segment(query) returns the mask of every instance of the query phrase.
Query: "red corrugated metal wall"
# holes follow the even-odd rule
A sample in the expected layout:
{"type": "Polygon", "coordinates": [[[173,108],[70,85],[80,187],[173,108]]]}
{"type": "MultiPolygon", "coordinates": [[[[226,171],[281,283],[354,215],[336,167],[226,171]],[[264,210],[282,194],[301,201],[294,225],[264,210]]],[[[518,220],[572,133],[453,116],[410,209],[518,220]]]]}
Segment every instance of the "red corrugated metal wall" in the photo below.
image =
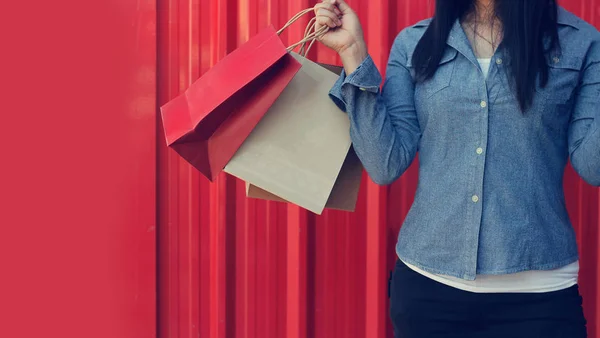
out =
{"type": "MultiPolygon", "coordinates": [[[[214,185],[209,183],[158,140],[159,302],[159,333],[161,338],[219,337],[392,337],[387,315],[387,279],[395,260],[394,246],[400,225],[411,203],[416,185],[417,173],[414,166],[391,188],[378,188],[365,178],[358,209],[355,213],[329,212],[317,217],[295,207],[245,199],[242,183],[223,174],[214,185]]],[[[160,105],[179,93],[212,65],[269,23],[280,26],[295,13],[314,4],[315,0],[158,0],[158,100],[160,105]]],[[[583,184],[570,169],[565,183],[571,215],[578,232],[582,258],[581,284],[591,336],[596,338],[600,300],[598,292],[599,224],[599,190],[583,184]]],[[[383,70],[393,38],[404,27],[428,16],[432,1],[412,0],[348,0],[361,16],[371,53],[379,67],[383,70]]],[[[563,4],[586,20],[600,26],[600,3],[596,0],[564,0],[563,4]]],[[[338,63],[335,55],[320,46],[312,51],[311,59],[327,63],[338,63]]],[[[291,28],[283,38],[289,42],[301,39],[305,20],[291,28]]]]}

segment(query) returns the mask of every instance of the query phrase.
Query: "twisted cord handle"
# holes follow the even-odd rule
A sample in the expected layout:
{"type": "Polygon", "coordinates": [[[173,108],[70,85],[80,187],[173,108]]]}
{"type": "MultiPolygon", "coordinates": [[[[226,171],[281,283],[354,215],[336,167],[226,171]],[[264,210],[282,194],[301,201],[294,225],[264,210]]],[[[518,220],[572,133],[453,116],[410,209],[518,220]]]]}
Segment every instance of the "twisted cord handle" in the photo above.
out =
{"type": "MultiPolygon", "coordinates": [[[[321,27],[318,31],[315,31],[316,23],[316,18],[312,18],[305,29],[305,33],[303,39],[287,47],[287,51],[293,51],[296,47],[301,46],[300,55],[306,56],[308,52],[316,40],[325,34],[330,28],[326,26],[321,27]],[[308,47],[305,46],[309,43],[308,47]]],[[[310,13],[314,11],[314,8],[309,8],[299,12],[290,19],[277,33],[279,35],[289,27],[295,22],[305,15],[310,13]]]]}

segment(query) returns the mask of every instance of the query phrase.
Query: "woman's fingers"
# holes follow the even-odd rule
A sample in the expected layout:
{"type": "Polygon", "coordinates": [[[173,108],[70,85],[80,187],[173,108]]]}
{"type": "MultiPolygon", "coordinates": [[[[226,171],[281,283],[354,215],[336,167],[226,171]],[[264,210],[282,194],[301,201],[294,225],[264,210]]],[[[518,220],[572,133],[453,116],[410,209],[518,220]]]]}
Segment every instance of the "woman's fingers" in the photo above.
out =
{"type": "Polygon", "coordinates": [[[352,10],[345,0],[329,0],[334,4],[336,5],[343,14],[347,14],[352,12],[352,10]]]}
{"type": "Polygon", "coordinates": [[[331,28],[335,28],[337,27],[337,23],[333,21],[333,19],[327,16],[321,15],[320,15],[316,17],[316,21],[317,25],[316,26],[316,30],[317,30],[322,26],[327,26],[331,28]]]}
{"type": "Polygon", "coordinates": [[[332,3],[328,1],[329,2],[324,2],[316,4],[314,8],[315,13],[316,15],[319,10],[326,10],[330,11],[334,13],[338,16],[342,16],[342,12],[337,7],[337,6],[332,3]]]}
{"type": "Polygon", "coordinates": [[[321,8],[316,13],[317,21],[323,24],[330,21],[334,24],[332,26],[328,24],[329,28],[334,28],[341,25],[342,23],[338,16],[333,12],[329,10],[321,8]],[[321,17],[321,21],[319,21],[320,19],[321,17]],[[330,20],[325,20],[328,19],[330,20]]]}
{"type": "Polygon", "coordinates": [[[316,16],[316,25],[315,30],[319,30],[322,26],[326,26],[333,29],[342,25],[341,17],[342,13],[336,4],[336,0],[324,0],[324,1],[315,5],[314,9],[316,16]]]}

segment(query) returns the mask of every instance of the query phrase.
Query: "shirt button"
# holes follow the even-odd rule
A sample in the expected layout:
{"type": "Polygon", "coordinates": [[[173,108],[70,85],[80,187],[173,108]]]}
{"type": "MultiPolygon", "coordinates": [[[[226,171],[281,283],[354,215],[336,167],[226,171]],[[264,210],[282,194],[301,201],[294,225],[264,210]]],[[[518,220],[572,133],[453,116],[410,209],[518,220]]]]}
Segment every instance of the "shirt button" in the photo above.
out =
{"type": "Polygon", "coordinates": [[[475,203],[477,203],[479,201],[479,197],[477,195],[473,195],[472,197],[472,201],[475,203]]]}
{"type": "Polygon", "coordinates": [[[554,57],[553,58],[553,62],[555,63],[559,63],[560,62],[560,58],[556,56],[554,57]]]}
{"type": "Polygon", "coordinates": [[[482,108],[486,108],[487,106],[487,102],[485,101],[481,101],[480,105],[481,105],[482,108]]]}
{"type": "Polygon", "coordinates": [[[496,58],[496,63],[497,65],[501,65],[503,62],[504,61],[500,58],[498,58],[497,60],[496,58]]]}
{"type": "Polygon", "coordinates": [[[483,153],[483,148],[479,147],[481,148],[477,148],[476,151],[477,154],[480,155],[483,153]]]}

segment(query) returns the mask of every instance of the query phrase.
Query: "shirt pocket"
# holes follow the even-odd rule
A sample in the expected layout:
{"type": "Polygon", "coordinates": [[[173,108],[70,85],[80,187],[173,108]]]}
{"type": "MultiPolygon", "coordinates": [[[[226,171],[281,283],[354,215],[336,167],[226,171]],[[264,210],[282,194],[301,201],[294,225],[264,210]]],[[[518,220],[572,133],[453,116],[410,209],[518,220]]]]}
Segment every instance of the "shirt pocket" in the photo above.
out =
{"type": "MultiPolygon", "coordinates": [[[[423,82],[416,84],[415,89],[415,97],[429,98],[436,94],[441,92],[450,86],[455,66],[455,62],[451,62],[456,58],[458,51],[452,48],[447,48],[443,56],[438,65],[437,70],[433,77],[423,82]]],[[[412,57],[408,57],[407,67],[414,72],[414,68],[412,64],[412,57]]]]}
{"type": "Polygon", "coordinates": [[[537,86],[537,92],[544,97],[546,104],[545,109],[553,111],[561,110],[569,107],[572,102],[575,91],[579,82],[583,59],[578,56],[565,54],[553,56],[551,54],[547,59],[548,69],[549,73],[548,82],[544,88],[537,86]]]}
{"type": "Polygon", "coordinates": [[[539,132],[545,134],[547,138],[562,142],[566,142],[569,122],[574,103],[574,97],[580,78],[580,73],[583,63],[583,58],[572,55],[564,54],[559,56],[554,56],[550,55],[547,59],[549,75],[547,85],[543,88],[537,85],[537,95],[540,95],[540,103],[539,110],[534,108],[533,116],[539,116],[542,128],[539,132]]]}

